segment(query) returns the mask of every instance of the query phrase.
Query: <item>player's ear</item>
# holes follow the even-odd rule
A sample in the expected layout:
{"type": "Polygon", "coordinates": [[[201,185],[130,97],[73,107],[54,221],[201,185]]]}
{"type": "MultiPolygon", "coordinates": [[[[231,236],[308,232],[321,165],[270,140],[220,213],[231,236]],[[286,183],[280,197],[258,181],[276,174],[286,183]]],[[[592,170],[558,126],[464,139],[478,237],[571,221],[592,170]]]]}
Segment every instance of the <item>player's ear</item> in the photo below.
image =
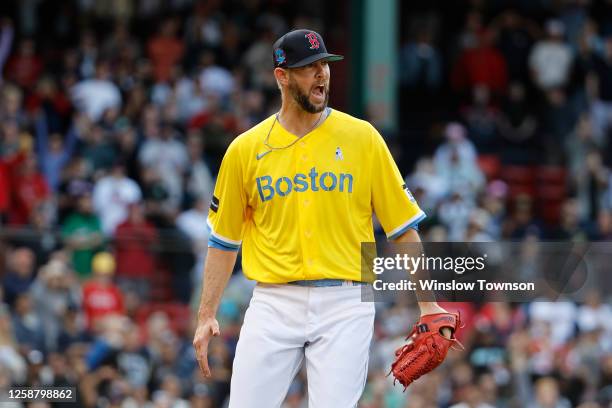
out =
{"type": "Polygon", "coordinates": [[[280,87],[281,86],[286,86],[288,85],[289,77],[289,72],[285,69],[278,67],[274,69],[274,75],[276,80],[280,87]]]}

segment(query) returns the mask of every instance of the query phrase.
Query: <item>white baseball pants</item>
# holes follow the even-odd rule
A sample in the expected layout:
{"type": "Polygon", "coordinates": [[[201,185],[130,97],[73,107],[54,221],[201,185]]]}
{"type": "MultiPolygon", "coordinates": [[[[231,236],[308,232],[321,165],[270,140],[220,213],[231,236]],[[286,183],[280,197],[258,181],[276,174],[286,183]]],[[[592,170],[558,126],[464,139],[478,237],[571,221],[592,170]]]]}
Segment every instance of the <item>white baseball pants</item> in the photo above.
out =
{"type": "Polygon", "coordinates": [[[374,313],[374,303],[361,301],[362,286],[345,285],[332,287],[307,287],[291,285],[257,284],[242,326],[233,364],[229,408],[273,408],[281,406],[291,383],[304,361],[306,365],[308,388],[309,408],[351,408],[356,406],[365,386],[370,345],[373,333],[374,313]]]}

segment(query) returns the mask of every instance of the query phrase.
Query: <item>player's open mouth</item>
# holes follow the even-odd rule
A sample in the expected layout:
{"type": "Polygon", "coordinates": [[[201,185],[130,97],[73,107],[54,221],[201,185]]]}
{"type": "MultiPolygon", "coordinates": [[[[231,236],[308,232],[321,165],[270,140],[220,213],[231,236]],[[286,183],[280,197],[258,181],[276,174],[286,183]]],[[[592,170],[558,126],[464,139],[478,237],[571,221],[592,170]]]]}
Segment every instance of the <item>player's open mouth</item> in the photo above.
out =
{"type": "Polygon", "coordinates": [[[325,97],[325,88],[323,85],[319,85],[314,87],[311,93],[317,99],[319,99],[323,101],[325,97]]]}

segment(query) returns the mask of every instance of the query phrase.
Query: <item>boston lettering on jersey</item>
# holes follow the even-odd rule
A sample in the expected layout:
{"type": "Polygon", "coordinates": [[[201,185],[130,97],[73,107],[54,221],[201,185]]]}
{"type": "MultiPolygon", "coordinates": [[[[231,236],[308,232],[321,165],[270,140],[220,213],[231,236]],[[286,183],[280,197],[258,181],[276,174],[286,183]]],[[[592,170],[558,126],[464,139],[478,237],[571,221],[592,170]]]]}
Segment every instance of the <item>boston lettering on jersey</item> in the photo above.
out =
{"type": "Polygon", "coordinates": [[[273,180],[271,176],[267,175],[261,176],[256,178],[257,186],[260,197],[263,202],[270,200],[276,195],[283,197],[289,195],[292,191],[299,192],[303,192],[310,190],[314,192],[321,191],[335,191],[352,193],[353,189],[353,178],[352,174],[344,173],[337,174],[332,172],[324,172],[319,174],[314,166],[308,174],[299,173],[295,174],[293,178],[283,177],[273,180]]]}

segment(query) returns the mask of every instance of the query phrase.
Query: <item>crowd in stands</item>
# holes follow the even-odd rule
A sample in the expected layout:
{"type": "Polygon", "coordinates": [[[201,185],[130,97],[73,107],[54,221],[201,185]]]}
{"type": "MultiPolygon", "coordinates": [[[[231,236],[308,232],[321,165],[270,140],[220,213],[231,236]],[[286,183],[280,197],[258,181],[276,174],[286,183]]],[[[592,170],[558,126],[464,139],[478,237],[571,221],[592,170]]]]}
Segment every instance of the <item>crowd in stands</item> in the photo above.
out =
{"type": "MultiPolygon", "coordinates": [[[[244,279],[237,265],[219,310],[221,337],[212,341],[209,356],[213,378],[202,378],[191,345],[208,239],[206,216],[222,154],[235,136],[277,111],[280,99],[272,73],[271,43],[291,27],[310,27],[326,35],[335,29],[323,8],[317,12],[286,0],[262,1],[137,0],[116,2],[70,1],[24,1],[3,7],[0,29],[0,396],[16,385],[76,386],[80,405],[91,407],[223,407],[227,400],[233,354],[254,283],[244,279]]],[[[612,6],[609,0],[469,1],[451,2],[401,2],[401,39],[398,50],[399,129],[381,129],[415,197],[428,216],[419,229],[424,241],[605,241],[612,238],[612,6]]],[[[507,302],[446,303],[448,310],[460,310],[466,326],[461,335],[466,351],[451,351],[447,363],[404,392],[386,376],[392,359],[419,311],[406,295],[378,305],[368,378],[361,408],[607,407],[612,401],[612,310],[609,295],[603,288],[583,298],[518,304],[507,302]]],[[[292,383],[283,408],[306,408],[308,399],[304,371],[292,383]]],[[[349,38],[337,43],[347,49],[349,38]]]]}

